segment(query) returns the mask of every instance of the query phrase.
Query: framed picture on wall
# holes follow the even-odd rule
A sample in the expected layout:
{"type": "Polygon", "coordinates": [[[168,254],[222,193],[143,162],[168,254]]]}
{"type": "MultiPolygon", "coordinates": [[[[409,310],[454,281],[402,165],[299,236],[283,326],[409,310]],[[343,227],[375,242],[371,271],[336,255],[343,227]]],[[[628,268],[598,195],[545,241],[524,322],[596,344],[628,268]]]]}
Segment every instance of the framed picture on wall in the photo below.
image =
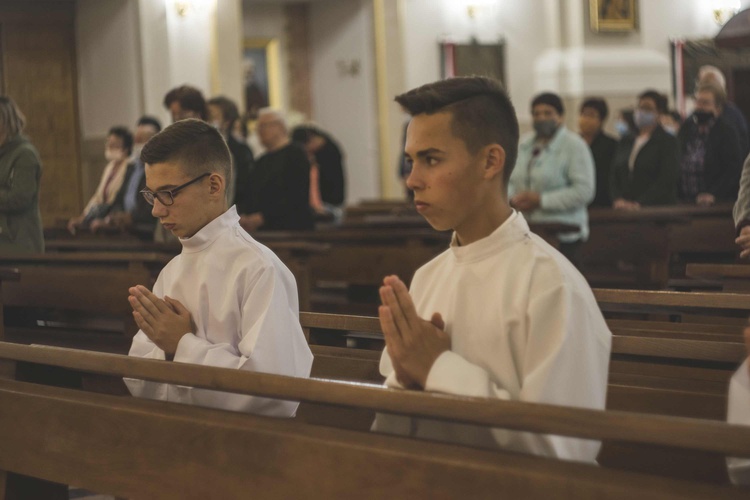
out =
{"type": "Polygon", "coordinates": [[[275,107],[280,107],[279,45],[278,39],[272,38],[246,38],[244,42],[243,62],[242,66],[244,97],[245,104],[244,115],[248,120],[255,120],[259,109],[270,106],[275,107]]]}
{"type": "Polygon", "coordinates": [[[480,44],[476,42],[461,44],[450,42],[440,43],[441,71],[442,78],[477,75],[494,78],[505,84],[505,42],[501,40],[495,44],[480,44]]]}
{"type": "Polygon", "coordinates": [[[594,32],[631,32],[637,30],[637,0],[590,0],[590,10],[589,14],[591,27],[594,32]]]}

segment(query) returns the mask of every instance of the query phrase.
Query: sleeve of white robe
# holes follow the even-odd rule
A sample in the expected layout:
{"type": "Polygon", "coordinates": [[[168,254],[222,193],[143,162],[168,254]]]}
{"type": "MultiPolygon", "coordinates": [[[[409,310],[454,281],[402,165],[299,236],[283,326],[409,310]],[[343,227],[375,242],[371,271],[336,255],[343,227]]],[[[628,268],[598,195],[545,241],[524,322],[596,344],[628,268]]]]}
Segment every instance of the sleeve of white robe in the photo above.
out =
{"type": "MultiPolygon", "coordinates": [[[[750,359],[746,359],[745,361],[731,379],[728,400],[728,415],[727,420],[729,424],[750,425],[750,374],[748,370],[750,359]]],[[[734,484],[750,485],[750,458],[728,458],[727,461],[729,476],[734,484]]]]}
{"type": "MultiPolygon", "coordinates": [[[[250,281],[241,295],[243,302],[241,327],[242,337],[236,347],[227,343],[214,344],[191,333],[186,335],[179,341],[173,361],[308,378],[312,362],[312,356],[301,329],[298,316],[297,297],[289,297],[278,273],[272,266],[261,269],[250,281]]],[[[152,387],[165,385],[143,382],[142,393],[137,393],[129,386],[134,395],[146,397],[158,397],[167,390],[177,391],[174,395],[170,394],[169,400],[191,404],[280,417],[293,417],[299,402],[283,401],[180,386],[166,388],[152,387]]],[[[140,331],[131,348],[130,355],[164,359],[164,353],[158,354],[154,349],[161,351],[140,331]]],[[[160,296],[159,291],[155,285],[155,295],[160,296]]]]}
{"type": "MultiPolygon", "coordinates": [[[[527,311],[529,319],[528,341],[522,358],[517,361],[518,369],[522,369],[522,387],[518,401],[598,409],[604,409],[605,405],[611,337],[597,310],[592,310],[592,298],[586,298],[562,285],[558,285],[534,296],[527,311]]],[[[453,351],[446,351],[434,362],[427,379],[425,390],[458,395],[511,400],[510,393],[495,381],[491,373],[482,367],[472,363],[453,351]]],[[[533,453],[579,461],[594,462],[600,446],[600,442],[494,429],[493,436],[500,446],[523,450],[533,453]]],[[[385,352],[381,361],[381,373],[387,374],[386,385],[399,388],[390,360],[385,352]]],[[[404,419],[394,420],[394,425],[403,427],[407,425],[404,419]]]]}

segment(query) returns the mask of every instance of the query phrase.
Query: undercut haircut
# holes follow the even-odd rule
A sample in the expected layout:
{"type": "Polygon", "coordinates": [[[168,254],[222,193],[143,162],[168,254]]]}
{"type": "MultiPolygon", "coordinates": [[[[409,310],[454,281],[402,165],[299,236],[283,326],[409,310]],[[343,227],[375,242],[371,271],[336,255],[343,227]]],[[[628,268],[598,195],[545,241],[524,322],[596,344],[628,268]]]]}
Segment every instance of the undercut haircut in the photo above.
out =
{"type": "Polygon", "coordinates": [[[18,136],[23,132],[26,122],[26,118],[11,98],[6,96],[0,96],[0,130],[4,130],[7,135],[5,141],[13,139],[18,136]]]}
{"type": "Polygon", "coordinates": [[[133,135],[126,127],[122,126],[113,126],[108,132],[108,136],[113,135],[120,138],[123,144],[123,147],[128,155],[132,154],[133,143],[134,141],[133,135]]]}
{"type": "Polygon", "coordinates": [[[581,114],[585,109],[591,109],[597,112],[600,120],[603,124],[605,122],[609,114],[608,106],[606,102],[603,98],[597,97],[593,97],[585,99],[581,105],[580,110],[581,114]]]}
{"type": "Polygon", "coordinates": [[[173,102],[178,101],[182,110],[192,111],[198,114],[203,120],[207,120],[207,109],[205,99],[201,91],[194,87],[187,85],[183,85],[169,91],[164,97],[163,105],[168,110],[173,102]]]}
{"type": "Polygon", "coordinates": [[[423,114],[430,115],[442,112],[451,113],[451,130],[453,135],[463,140],[470,154],[475,155],[484,147],[493,144],[498,144],[505,150],[505,161],[503,179],[506,186],[516,162],[519,138],[519,127],[514,107],[500,82],[486,77],[473,76],[452,78],[427,84],[398,96],[394,99],[412,116],[423,114]]]}
{"type": "Polygon", "coordinates": [[[159,133],[153,136],[144,146],[140,157],[143,163],[149,165],[168,162],[178,164],[187,176],[194,178],[206,173],[216,173],[225,178],[225,187],[231,183],[231,156],[227,145],[220,132],[206,122],[195,119],[185,119],[172,124],[159,133]]]}

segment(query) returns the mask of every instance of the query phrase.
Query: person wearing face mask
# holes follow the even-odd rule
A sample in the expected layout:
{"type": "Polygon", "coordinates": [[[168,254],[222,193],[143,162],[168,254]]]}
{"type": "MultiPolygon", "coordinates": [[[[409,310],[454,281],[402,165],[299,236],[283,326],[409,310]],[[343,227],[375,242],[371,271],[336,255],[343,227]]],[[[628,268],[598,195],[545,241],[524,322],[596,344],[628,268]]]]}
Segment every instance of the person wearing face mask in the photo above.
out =
{"type": "Polygon", "coordinates": [[[708,206],[720,201],[735,201],[738,193],[743,158],[737,133],[721,116],[727,96],[721,87],[711,83],[698,85],[695,96],[695,112],[685,120],[678,133],[680,148],[680,164],[679,193],[681,201],[708,206]]]}
{"type": "Polygon", "coordinates": [[[80,215],[69,220],[67,228],[74,235],[77,229],[83,227],[89,227],[90,223],[96,219],[105,217],[109,214],[115,199],[123,184],[129,159],[132,153],[133,143],[133,134],[125,127],[117,126],[110,129],[107,136],[104,155],[108,162],[102,174],[100,182],[95,192],[80,215]]]}
{"type": "Polygon", "coordinates": [[[227,194],[229,207],[233,204],[243,205],[249,193],[249,177],[254,165],[254,159],[252,151],[242,137],[236,137],[234,132],[235,126],[240,120],[238,108],[234,102],[222,95],[211,99],[206,103],[210,122],[221,133],[228,145],[232,158],[233,168],[232,177],[229,181],[227,194]]]}
{"type": "Polygon", "coordinates": [[[130,232],[143,239],[152,239],[156,224],[156,220],[151,214],[151,207],[143,198],[139,192],[145,188],[145,167],[140,158],[141,151],[146,143],[161,130],[161,124],[155,117],[143,116],[138,120],[134,135],[134,146],[125,174],[122,185],[115,198],[110,211],[106,216],[94,219],[90,224],[91,231],[95,232],[105,229],[112,229],[130,232]]]}
{"type": "Polygon", "coordinates": [[[581,136],[590,147],[594,160],[596,172],[596,194],[591,206],[609,207],[611,203],[609,192],[609,173],[612,160],[617,144],[617,140],[605,133],[603,127],[608,115],[608,107],[605,100],[601,98],[588,98],[581,104],[578,124],[581,136]]]}
{"type": "Polygon", "coordinates": [[[660,117],[660,122],[665,131],[671,135],[676,136],[683,121],[682,117],[678,111],[674,110],[669,110],[668,112],[660,117]]]}
{"type": "Polygon", "coordinates": [[[595,195],[595,170],[593,156],[585,141],[563,125],[564,109],[561,97],[552,93],[541,93],[532,100],[531,109],[533,119],[534,133],[520,143],[518,157],[509,182],[509,197],[511,206],[524,213],[525,217],[532,222],[555,222],[577,226],[579,230],[557,234],[560,243],[560,251],[574,264],[579,265],[578,252],[581,245],[588,237],[589,231],[587,207],[595,195]]]}
{"type": "Polygon", "coordinates": [[[620,140],[627,135],[636,133],[637,131],[634,120],[634,110],[631,108],[620,109],[619,114],[615,122],[614,127],[620,140]]]}
{"type": "Polygon", "coordinates": [[[660,124],[660,118],[667,110],[667,101],[665,96],[653,90],[648,90],[639,95],[637,107],[634,113],[634,121],[638,133],[624,135],[619,142],[613,159],[610,177],[610,192],[613,202],[613,208],[624,210],[637,210],[643,205],[668,205],[677,203],[677,192],[676,188],[678,172],[677,154],[678,148],[676,138],[666,132],[660,124]]]}

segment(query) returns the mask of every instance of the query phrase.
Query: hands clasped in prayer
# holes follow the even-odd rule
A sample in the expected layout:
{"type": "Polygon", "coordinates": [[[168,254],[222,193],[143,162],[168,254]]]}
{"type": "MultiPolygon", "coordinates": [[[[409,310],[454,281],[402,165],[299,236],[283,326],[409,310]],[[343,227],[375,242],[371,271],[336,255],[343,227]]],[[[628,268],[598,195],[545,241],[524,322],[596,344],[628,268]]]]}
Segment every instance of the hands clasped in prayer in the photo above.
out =
{"type": "Polygon", "coordinates": [[[179,342],[185,334],[196,331],[190,312],[178,301],[167,296],[163,300],[159,298],[142,285],[138,285],[129,289],[129,301],[134,310],[133,315],[138,326],[157,346],[163,350],[168,358],[174,356],[179,342]]]}
{"type": "Polygon", "coordinates": [[[746,258],[750,257],[750,226],[745,226],[740,230],[740,235],[736,238],[735,242],[741,247],[741,251],[740,258],[746,258]]]}
{"type": "Polygon", "coordinates": [[[398,381],[407,389],[424,389],[432,365],[443,352],[450,350],[452,340],[444,330],[445,325],[440,313],[435,312],[429,322],[418,316],[414,304],[406,286],[397,276],[389,276],[384,279],[384,284],[379,290],[382,304],[379,308],[379,318],[385,338],[387,350],[392,362],[398,381]]]}

